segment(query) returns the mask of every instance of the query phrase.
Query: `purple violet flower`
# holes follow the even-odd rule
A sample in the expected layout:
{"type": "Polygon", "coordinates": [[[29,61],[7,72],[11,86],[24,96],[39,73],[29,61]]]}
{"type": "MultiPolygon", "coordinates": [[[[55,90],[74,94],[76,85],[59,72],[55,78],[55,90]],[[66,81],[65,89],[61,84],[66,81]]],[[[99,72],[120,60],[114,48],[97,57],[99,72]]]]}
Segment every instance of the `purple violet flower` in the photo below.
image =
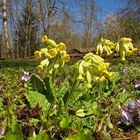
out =
{"type": "Polygon", "coordinates": [[[128,109],[135,109],[136,107],[136,102],[132,102],[127,105],[128,109]]]}
{"type": "Polygon", "coordinates": [[[130,103],[126,106],[124,106],[122,113],[121,121],[126,124],[128,121],[132,122],[132,120],[133,122],[132,117],[130,113],[129,110],[136,110],[138,114],[139,119],[140,117],[140,99],[137,99],[137,100],[130,103]]]}
{"type": "Polygon", "coordinates": [[[133,121],[132,117],[130,113],[123,110],[122,112],[121,121],[122,122],[126,124],[128,122],[133,122],[133,121]]]}
{"type": "Polygon", "coordinates": [[[138,84],[135,84],[135,88],[138,89],[140,89],[140,83],[136,83],[138,84]]]}
{"type": "Polygon", "coordinates": [[[140,110],[138,110],[138,115],[140,119],[140,110]]]}
{"type": "Polygon", "coordinates": [[[123,70],[123,73],[126,74],[131,70],[127,67],[126,66],[123,70]]]}
{"type": "Polygon", "coordinates": [[[21,80],[26,82],[30,79],[29,74],[29,72],[24,72],[24,74],[21,78],[21,80]]]}
{"type": "Polygon", "coordinates": [[[140,109],[140,99],[137,99],[136,102],[136,108],[139,109],[140,109]]]}
{"type": "Polygon", "coordinates": [[[6,130],[7,122],[7,116],[4,116],[2,119],[1,123],[0,132],[0,136],[4,135],[6,130]]]}
{"type": "MultiPolygon", "coordinates": [[[[130,103],[126,106],[125,107],[125,108],[132,109],[140,109],[140,99],[138,99],[135,101],[130,103]]],[[[125,110],[125,109],[124,108],[124,110],[125,110]]]]}

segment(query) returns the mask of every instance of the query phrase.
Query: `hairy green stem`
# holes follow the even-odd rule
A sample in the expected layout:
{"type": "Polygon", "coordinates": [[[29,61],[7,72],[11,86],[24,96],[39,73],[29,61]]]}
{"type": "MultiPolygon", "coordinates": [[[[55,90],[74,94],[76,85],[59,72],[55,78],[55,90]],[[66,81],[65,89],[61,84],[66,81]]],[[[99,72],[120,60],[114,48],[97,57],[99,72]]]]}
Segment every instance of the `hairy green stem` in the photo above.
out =
{"type": "Polygon", "coordinates": [[[67,97],[66,103],[66,107],[65,105],[66,109],[67,109],[68,106],[71,98],[73,96],[74,92],[75,91],[77,86],[79,82],[75,79],[70,91],[67,97]]]}

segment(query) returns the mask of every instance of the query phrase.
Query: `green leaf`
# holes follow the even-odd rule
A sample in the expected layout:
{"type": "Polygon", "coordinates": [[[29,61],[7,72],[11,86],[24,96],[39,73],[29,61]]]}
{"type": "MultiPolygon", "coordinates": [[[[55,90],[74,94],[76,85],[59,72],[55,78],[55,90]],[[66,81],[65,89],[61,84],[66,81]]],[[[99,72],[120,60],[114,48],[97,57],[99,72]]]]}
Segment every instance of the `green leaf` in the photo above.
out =
{"type": "Polygon", "coordinates": [[[29,121],[30,124],[32,125],[36,125],[39,121],[39,119],[31,118],[29,121]]]}
{"type": "Polygon", "coordinates": [[[62,120],[60,122],[60,127],[63,129],[67,129],[69,126],[69,122],[68,118],[64,117],[66,118],[62,118],[62,120]]]}
{"type": "Polygon", "coordinates": [[[135,129],[139,132],[140,132],[140,125],[135,125],[135,129]]]}
{"type": "Polygon", "coordinates": [[[106,132],[103,131],[102,134],[101,134],[104,139],[105,140],[111,140],[112,139],[110,134],[106,132]]]}
{"type": "Polygon", "coordinates": [[[47,97],[46,97],[51,103],[54,99],[57,100],[57,94],[54,83],[53,83],[51,78],[50,77],[46,77],[42,80],[44,80],[44,83],[47,90],[47,97]]]}
{"type": "Polygon", "coordinates": [[[91,75],[89,71],[88,70],[86,74],[88,83],[91,83],[92,79],[91,75]]]}
{"type": "Polygon", "coordinates": [[[113,85],[112,86],[113,89],[116,85],[116,83],[121,77],[121,76],[119,72],[115,72],[111,80],[113,85]]]}
{"type": "Polygon", "coordinates": [[[45,98],[45,95],[43,95],[40,93],[36,91],[29,91],[29,92],[26,96],[27,99],[31,107],[33,107],[37,104],[39,104],[39,105],[42,109],[44,111],[48,111],[50,106],[50,102],[45,98]]]}
{"type": "Polygon", "coordinates": [[[78,109],[80,110],[76,111],[76,115],[79,117],[83,117],[87,115],[84,113],[84,109],[78,109]]]}
{"type": "MultiPolygon", "coordinates": [[[[80,98],[81,97],[85,94],[83,93],[78,91],[74,91],[72,94],[72,95],[69,100],[70,105],[74,106],[72,105],[75,104],[80,98]]],[[[70,92],[69,94],[71,94],[70,92]]]]}
{"type": "Polygon", "coordinates": [[[63,139],[64,140],[94,140],[96,139],[90,136],[91,135],[81,134],[77,134],[63,139]]]}
{"type": "Polygon", "coordinates": [[[107,121],[106,119],[108,127],[111,129],[113,128],[113,126],[110,120],[110,117],[107,117],[107,121]]]}
{"type": "Polygon", "coordinates": [[[45,88],[45,84],[43,80],[44,79],[42,79],[37,75],[33,74],[35,75],[32,75],[30,81],[32,85],[32,89],[41,93],[45,95],[46,95],[47,91],[46,86],[45,88]]]}
{"type": "Polygon", "coordinates": [[[21,129],[20,128],[18,124],[14,124],[16,125],[13,125],[12,130],[8,130],[8,131],[5,135],[6,140],[24,140],[21,129]]]}
{"type": "Polygon", "coordinates": [[[3,109],[3,102],[2,104],[3,100],[3,99],[4,98],[0,97],[0,109],[3,109]]]}

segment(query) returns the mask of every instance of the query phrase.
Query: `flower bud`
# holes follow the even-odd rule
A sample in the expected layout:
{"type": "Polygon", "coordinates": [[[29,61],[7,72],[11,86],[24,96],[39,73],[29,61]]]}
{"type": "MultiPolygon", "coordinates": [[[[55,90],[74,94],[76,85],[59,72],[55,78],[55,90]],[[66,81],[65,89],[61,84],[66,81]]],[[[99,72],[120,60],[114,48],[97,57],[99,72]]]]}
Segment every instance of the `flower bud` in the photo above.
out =
{"type": "Polygon", "coordinates": [[[48,38],[47,35],[44,35],[42,38],[42,42],[47,42],[48,38]]]}

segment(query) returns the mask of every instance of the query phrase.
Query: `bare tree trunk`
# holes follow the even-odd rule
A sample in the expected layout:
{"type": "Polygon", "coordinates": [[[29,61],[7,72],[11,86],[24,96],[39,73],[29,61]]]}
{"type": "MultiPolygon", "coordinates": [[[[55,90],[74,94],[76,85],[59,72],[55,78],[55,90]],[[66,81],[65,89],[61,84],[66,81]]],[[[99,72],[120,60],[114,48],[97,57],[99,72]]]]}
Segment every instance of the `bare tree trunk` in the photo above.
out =
{"type": "Polygon", "coordinates": [[[3,42],[2,57],[5,58],[9,58],[10,56],[9,52],[10,54],[10,46],[9,39],[8,30],[7,17],[7,13],[6,9],[7,11],[6,6],[7,0],[2,0],[2,13],[3,27],[3,42]]]}
{"type": "Polygon", "coordinates": [[[92,43],[93,41],[92,42],[93,38],[92,40],[93,36],[93,31],[96,33],[97,28],[96,30],[97,16],[97,9],[95,0],[91,0],[89,4],[89,1],[87,0],[82,1],[84,2],[83,5],[83,11],[84,23],[83,21],[84,25],[84,30],[83,39],[83,43],[84,47],[92,47],[92,43]]]}
{"type": "MultiPolygon", "coordinates": [[[[19,52],[19,44],[17,39],[16,42],[16,47],[15,58],[17,58],[18,59],[20,55],[19,52]]],[[[16,37],[18,40],[18,34],[16,32],[16,37]]]]}
{"type": "Polygon", "coordinates": [[[37,1],[39,2],[39,8],[41,21],[43,30],[43,33],[46,34],[46,29],[47,31],[46,26],[46,10],[44,9],[43,8],[42,0],[37,1]]]}
{"type": "Polygon", "coordinates": [[[56,4],[56,0],[43,0],[45,1],[42,0],[37,1],[39,2],[39,9],[41,22],[43,29],[43,33],[48,35],[49,37],[50,33],[51,21],[52,17],[56,14],[56,9],[55,11],[56,6],[55,8],[56,4]],[[46,23],[46,19],[47,21],[47,26],[46,23]],[[47,10],[46,8],[47,6],[47,10]]]}

